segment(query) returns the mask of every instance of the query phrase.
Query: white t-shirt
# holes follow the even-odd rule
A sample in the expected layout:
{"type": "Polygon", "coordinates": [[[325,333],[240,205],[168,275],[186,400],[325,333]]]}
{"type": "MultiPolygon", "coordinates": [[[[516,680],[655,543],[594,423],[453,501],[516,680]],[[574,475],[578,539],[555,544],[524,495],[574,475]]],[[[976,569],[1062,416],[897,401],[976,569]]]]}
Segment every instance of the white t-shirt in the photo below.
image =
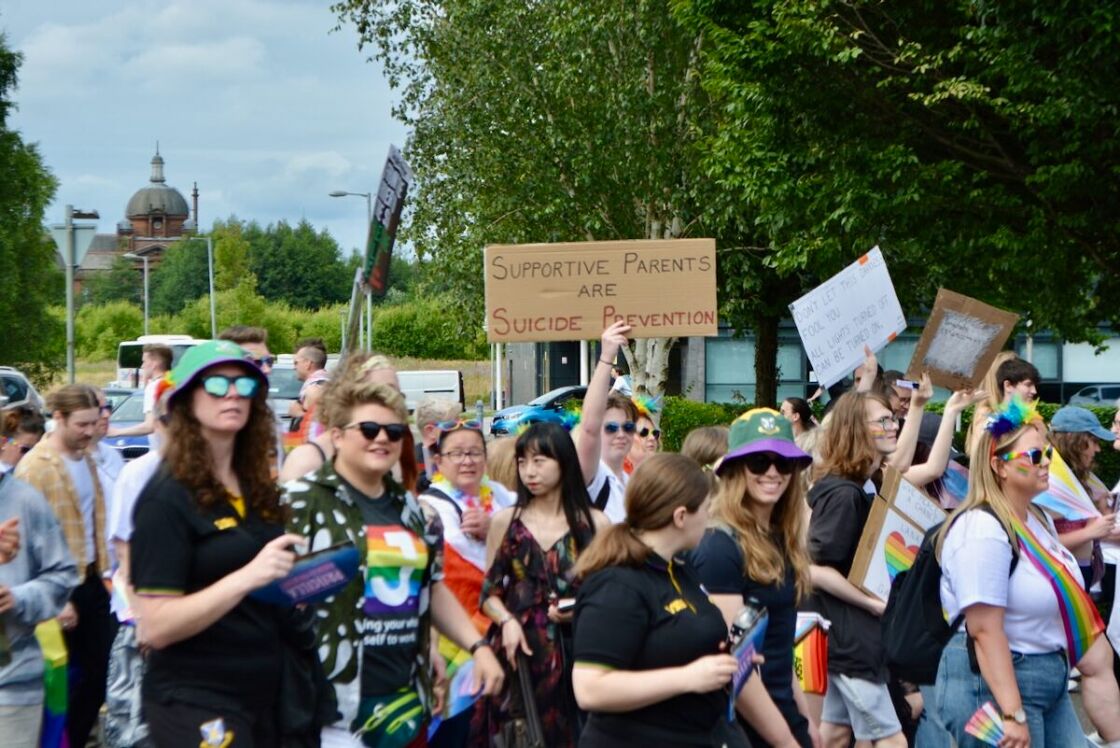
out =
{"type": "MultiPolygon", "coordinates": [[[[126,464],[118,476],[111,495],[105,533],[114,571],[118,565],[115,551],[114,540],[129,542],[133,528],[133,510],[143,488],[157,471],[161,463],[161,453],[152,451],[126,464]]],[[[121,595],[115,594],[110,599],[111,612],[123,621],[128,617],[125,613],[125,600],[121,595]]]]}
{"type": "MultiPolygon", "coordinates": [[[[1042,654],[1066,649],[1066,640],[1055,594],[1047,576],[1022,554],[1012,575],[1008,576],[1012,552],[1007,534],[998,520],[986,511],[974,510],[961,515],[954,523],[945,539],[942,555],[941,600],[951,622],[964,608],[981,603],[1005,608],[1004,629],[1012,651],[1025,654],[1042,654]]],[[[1045,526],[1031,513],[1028,517],[1028,527],[1051,554],[1061,560],[1077,581],[1081,579],[1077,560],[1059,542],[1053,529],[1045,526]]]]}
{"type": "Polygon", "coordinates": [[[99,441],[91,453],[98,470],[98,476],[101,483],[104,496],[108,497],[112,495],[113,486],[126,462],[118,450],[108,445],[103,441],[99,441]]]}
{"type": "MultiPolygon", "coordinates": [[[[461,513],[467,509],[466,504],[452,496],[447,496],[449,500],[455,503],[459,511],[451,507],[448,501],[421,494],[419,500],[431,507],[439,516],[443,527],[444,543],[453,547],[460,556],[484,573],[487,571],[485,541],[466,535],[461,528],[461,513]]],[[[491,481],[492,514],[515,505],[517,496],[496,481],[491,481]]]]}
{"type": "Polygon", "coordinates": [[[67,466],[78,500],[78,505],[82,514],[85,538],[86,556],[83,563],[87,565],[94,562],[96,558],[96,548],[94,542],[95,525],[94,510],[95,495],[93,482],[96,478],[91,472],[84,457],[74,460],[64,456],[64,461],[67,466]]]}
{"type": "MultiPolygon", "coordinates": [[[[156,390],[162,376],[153,379],[146,384],[143,397],[143,413],[145,418],[156,409],[156,390]]],[[[158,451],[159,447],[159,437],[156,430],[148,434],[149,448],[150,451],[158,451]]]]}
{"type": "Polygon", "coordinates": [[[609,483],[609,492],[608,499],[603,511],[609,520],[614,524],[622,523],[626,517],[624,495],[628,477],[624,472],[621,478],[614,473],[604,462],[600,461],[598,470],[591,483],[587,487],[590,500],[593,505],[605,482],[609,483]]]}

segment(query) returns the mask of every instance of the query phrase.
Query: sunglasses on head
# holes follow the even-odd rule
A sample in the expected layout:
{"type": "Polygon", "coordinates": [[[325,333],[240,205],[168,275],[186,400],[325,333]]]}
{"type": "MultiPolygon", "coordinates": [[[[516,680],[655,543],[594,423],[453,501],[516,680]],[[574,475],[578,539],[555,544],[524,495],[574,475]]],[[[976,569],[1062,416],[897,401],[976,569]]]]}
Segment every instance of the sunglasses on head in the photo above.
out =
{"type": "Polygon", "coordinates": [[[383,429],[387,437],[390,442],[398,442],[402,440],[408,427],[404,424],[399,423],[383,424],[372,421],[364,421],[345,425],[342,430],[356,429],[367,440],[374,441],[383,429]]]}
{"type": "Polygon", "coordinates": [[[203,389],[210,395],[218,398],[225,397],[233,386],[238,397],[245,398],[252,398],[257,390],[259,382],[255,377],[244,375],[234,377],[216,374],[205,377],[202,382],[203,389]]]}
{"type": "Polygon", "coordinates": [[[259,368],[267,366],[271,367],[275,364],[276,360],[275,356],[270,355],[257,358],[256,356],[248,359],[259,368]]]}
{"type": "Polygon", "coordinates": [[[437,422],[436,426],[440,431],[447,432],[463,429],[474,430],[482,430],[482,423],[475,419],[457,419],[437,422]]]}
{"type": "Polygon", "coordinates": [[[762,475],[768,472],[772,464],[780,475],[791,475],[795,466],[793,461],[785,457],[769,452],[758,452],[745,455],[741,458],[748,471],[756,475],[762,475]]]}
{"type": "Polygon", "coordinates": [[[620,424],[619,422],[609,421],[603,424],[603,430],[609,434],[616,434],[620,429],[627,434],[633,434],[636,430],[636,424],[632,421],[627,421],[620,424]]]}
{"type": "Polygon", "coordinates": [[[1045,448],[1033,448],[1026,450],[1010,452],[999,455],[1000,459],[1006,462],[1022,457],[1028,458],[1031,464],[1036,466],[1041,464],[1043,457],[1050,459],[1053,452],[1053,448],[1049,446],[1045,448]]]}
{"type": "Polygon", "coordinates": [[[651,429],[647,427],[643,427],[637,431],[638,437],[645,438],[651,434],[655,439],[659,439],[661,435],[661,431],[658,429],[651,429]]]}

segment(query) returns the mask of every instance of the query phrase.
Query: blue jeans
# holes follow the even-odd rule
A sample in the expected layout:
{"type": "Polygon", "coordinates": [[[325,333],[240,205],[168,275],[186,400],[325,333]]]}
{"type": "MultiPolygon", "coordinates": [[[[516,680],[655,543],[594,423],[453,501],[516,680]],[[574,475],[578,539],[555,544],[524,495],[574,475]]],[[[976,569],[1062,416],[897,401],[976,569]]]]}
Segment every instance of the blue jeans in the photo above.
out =
{"type": "MultiPolygon", "coordinates": [[[[1072,705],[1067,690],[1069,667],[1064,652],[1036,655],[1026,655],[1012,652],[1012,661],[1027,720],[1032,748],[1066,748],[1089,745],[1072,705]]],[[[964,732],[965,726],[973,714],[988,700],[999,708],[991,692],[982,677],[972,672],[966,647],[966,634],[962,631],[954,635],[942,654],[934,691],[934,705],[939,712],[940,720],[956,740],[960,748],[983,748],[985,744],[964,732]]]]}

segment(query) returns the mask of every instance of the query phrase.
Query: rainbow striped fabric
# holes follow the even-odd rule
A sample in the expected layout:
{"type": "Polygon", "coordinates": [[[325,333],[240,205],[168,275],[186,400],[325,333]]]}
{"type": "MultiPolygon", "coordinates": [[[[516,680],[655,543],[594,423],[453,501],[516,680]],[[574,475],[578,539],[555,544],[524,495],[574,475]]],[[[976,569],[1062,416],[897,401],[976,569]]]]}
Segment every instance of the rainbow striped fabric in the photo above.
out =
{"type": "Polygon", "coordinates": [[[1049,471],[1049,486],[1047,491],[1034,498],[1033,503],[1067,520],[1078,520],[1089,519],[1101,516],[1086,490],[1056,449],[1051,456],[1049,471]]]}
{"type": "Polygon", "coordinates": [[[1082,584],[1061,561],[1046,549],[1030,529],[1013,516],[1012,523],[1018,538],[1022,556],[1031,562],[1050,583],[1055,593],[1067,643],[1067,654],[1071,665],[1077,665],[1105,626],[1096,608],[1082,584]]]}
{"type": "Polygon", "coordinates": [[[992,703],[988,701],[983,704],[972,716],[966,725],[965,732],[990,745],[997,746],[1004,736],[1004,731],[1002,719],[992,703]]]}

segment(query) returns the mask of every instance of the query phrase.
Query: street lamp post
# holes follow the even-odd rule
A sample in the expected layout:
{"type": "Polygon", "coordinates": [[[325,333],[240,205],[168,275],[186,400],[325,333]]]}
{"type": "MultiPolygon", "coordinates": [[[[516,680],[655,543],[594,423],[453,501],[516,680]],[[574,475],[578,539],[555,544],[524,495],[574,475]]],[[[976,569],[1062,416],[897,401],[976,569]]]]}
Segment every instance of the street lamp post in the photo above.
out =
{"type": "MultiPolygon", "coordinates": [[[[357,196],[366,198],[367,207],[367,221],[366,225],[367,237],[372,221],[372,193],[366,192],[352,192],[336,190],[330,192],[329,196],[334,197],[357,196]]],[[[365,341],[367,350],[372,350],[372,300],[368,290],[365,296],[365,341]]]]}
{"type": "Polygon", "coordinates": [[[65,205],[64,224],[65,243],[64,256],[67,318],[66,323],[66,347],[68,383],[73,384],[75,380],[75,341],[74,318],[74,274],[77,264],[75,254],[74,219],[99,219],[99,213],[95,210],[87,211],[75,210],[72,205],[65,205]]]}
{"type": "Polygon", "coordinates": [[[216,318],[216,309],[214,279],[214,271],[212,238],[206,235],[205,239],[207,244],[208,274],[210,313],[211,339],[217,339],[216,318]]]}
{"type": "Polygon", "coordinates": [[[147,255],[143,255],[132,253],[125,253],[122,257],[132,260],[141,260],[143,264],[143,306],[144,334],[149,335],[149,259],[147,255]]]}

